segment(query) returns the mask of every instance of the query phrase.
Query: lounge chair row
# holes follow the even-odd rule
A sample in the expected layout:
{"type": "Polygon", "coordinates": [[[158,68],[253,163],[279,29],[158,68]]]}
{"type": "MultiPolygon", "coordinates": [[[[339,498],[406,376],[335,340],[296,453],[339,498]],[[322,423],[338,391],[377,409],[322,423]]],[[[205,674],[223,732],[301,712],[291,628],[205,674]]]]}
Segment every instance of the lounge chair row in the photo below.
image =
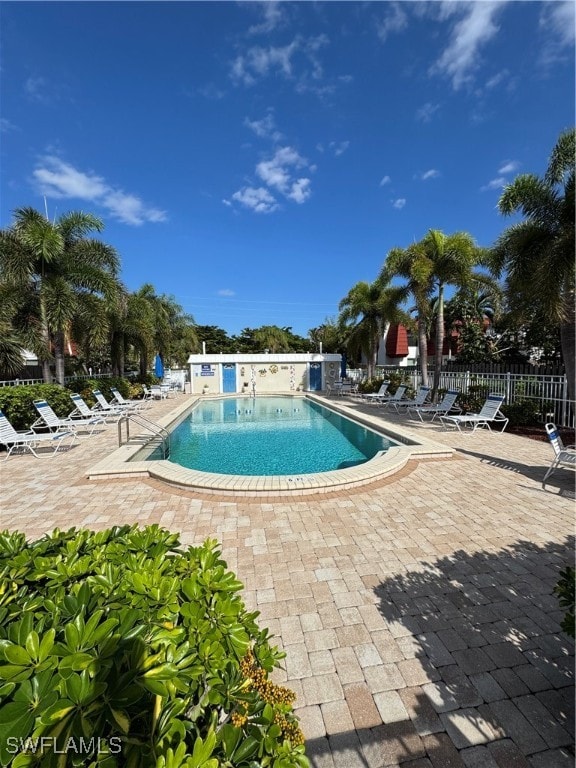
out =
{"type": "Polygon", "coordinates": [[[7,459],[14,450],[23,449],[30,451],[34,456],[38,457],[37,449],[42,446],[51,447],[55,454],[65,440],[77,441],[80,432],[86,432],[90,437],[99,425],[104,425],[109,418],[117,420],[128,413],[139,410],[148,405],[145,401],[136,401],[126,400],[116,388],[111,388],[116,403],[109,403],[98,389],[93,391],[97,404],[91,409],[80,395],[71,392],[70,397],[75,407],[66,418],[59,418],[46,400],[37,400],[32,403],[39,415],[27,431],[17,431],[0,409],[0,444],[7,448],[7,459]]]}

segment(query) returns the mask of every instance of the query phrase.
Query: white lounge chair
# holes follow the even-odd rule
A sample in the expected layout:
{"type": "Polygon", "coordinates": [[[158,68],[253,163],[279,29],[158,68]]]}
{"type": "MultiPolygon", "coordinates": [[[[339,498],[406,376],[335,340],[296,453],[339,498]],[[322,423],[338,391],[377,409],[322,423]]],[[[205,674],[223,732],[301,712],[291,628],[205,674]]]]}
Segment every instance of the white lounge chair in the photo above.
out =
{"type": "Polygon", "coordinates": [[[109,403],[104,397],[100,390],[92,390],[92,391],[97,402],[94,407],[94,410],[98,412],[102,411],[103,412],[113,414],[119,414],[124,415],[132,409],[118,404],[109,403]]]}
{"type": "Polygon", "coordinates": [[[74,433],[77,436],[78,431],[88,431],[88,436],[92,435],[97,426],[105,424],[104,418],[93,414],[89,416],[80,416],[75,418],[69,417],[63,419],[58,417],[46,400],[34,400],[33,404],[39,414],[39,418],[31,425],[31,429],[42,426],[47,426],[50,430],[67,429],[74,433]]]}
{"type": "Polygon", "coordinates": [[[396,391],[393,395],[381,397],[377,402],[377,406],[380,407],[387,408],[390,404],[398,402],[402,400],[407,389],[407,385],[399,385],[396,391]]]}
{"type": "Polygon", "coordinates": [[[481,410],[477,413],[470,413],[458,415],[448,415],[440,416],[440,419],[445,428],[449,426],[457,427],[458,431],[462,432],[461,426],[469,426],[474,433],[478,427],[485,427],[491,430],[491,424],[502,424],[502,431],[504,431],[509,420],[505,415],[500,412],[500,408],[504,401],[504,396],[494,393],[490,393],[487,398],[481,410]]]}
{"type": "Polygon", "coordinates": [[[118,389],[114,387],[110,387],[110,390],[112,393],[116,402],[117,403],[110,403],[113,405],[115,404],[136,410],[141,410],[144,408],[148,407],[148,404],[143,401],[145,400],[129,400],[125,399],[118,389]]]}
{"type": "Polygon", "coordinates": [[[457,397],[460,394],[458,390],[448,390],[440,403],[417,406],[408,406],[407,411],[409,416],[413,414],[417,415],[422,423],[424,420],[423,416],[432,416],[431,421],[434,421],[436,417],[446,415],[453,411],[460,413],[461,409],[455,405],[457,397]]]}
{"type": "Polygon", "coordinates": [[[374,393],[366,393],[361,395],[362,399],[368,402],[378,402],[379,399],[385,397],[390,384],[390,382],[386,381],[380,385],[378,392],[374,393]]]}
{"type": "Polygon", "coordinates": [[[420,386],[416,395],[413,399],[403,400],[397,401],[393,399],[387,402],[399,413],[409,407],[418,407],[423,406],[430,392],[430,386],[420,386]]]}
{"type": "Polygon", "coordinates": [[[542,488],[545,488],[546,481],[551,474],[559,467],[564,467],[576,470],[576,446],[572,445],[564,446],[563,442],[559,434],[555,424],[550,422],[545,424],[545,429],[551,444],[554,450],[554,457],[542,481],[542,488]]]}
{"type": "Polygon", "coordinates": [[[117,420],[125,413],[121,411],[104,411],[98,407],[90,408],[80,395],[76,393],[71,393],[70,396],[76,407],[68,416],[73,419],[79,416],[86,417],[90,417],[97,416],[103,418],[105,422],[117,420]]]}
{"type": "Polygon", "coordinates": [[[6,459],[9,457],[12,452],[19,448],[25,449],[31,452],[36,458],[40,458],[36,450],[45,445],[52,448],[52,453],[55,454],[61,446],[63,440],[68,437],[74,439],[74,434],[70,431],[62,431],[43,433],[37,433],[31,430],[25,431],[17,431],[0,409],[0,445],[4,445],[8,449],[6,459]]]}

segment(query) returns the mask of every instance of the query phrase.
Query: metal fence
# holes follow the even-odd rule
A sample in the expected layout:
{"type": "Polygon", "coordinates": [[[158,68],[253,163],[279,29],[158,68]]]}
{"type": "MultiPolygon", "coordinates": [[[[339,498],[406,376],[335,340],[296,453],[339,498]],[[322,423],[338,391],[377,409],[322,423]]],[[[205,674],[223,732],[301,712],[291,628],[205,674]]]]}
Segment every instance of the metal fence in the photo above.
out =
{"type": "MultiPolygon", "coordinates": [[[[28,378],[24,379],[0,380],[0,387],[17,386],[40,384],[45,383],[43,378],[28,378]]],[[[67,376],[63,379],[65,384],[71,381],[79,379],[103,379],[112,377],[112,373],[102,373],[100,374],[67,376]]]]}
{"type": "MultiPolygon", "coordinates": [[[[563,375],[551,375],[531,373],[501,373],[472,371],[442,371],[440,378],[440,387],[444,389],[456,389],[467,395],[472,387],[485,387],[491,392],[496,392],[505,396],[505,403],[510,404],[523,400],[533,400],[543,422],[552,421],[559,426],[575,427],[575,401],[568,399],[567,377],[563,375]]],[[[383,378],[393,372],[401,374],[410,381],[411,386],[416,390],[421,383],[421,371],[415,367],[378,366],[377,375],[383,378]]],[[[358,369],[347,372],[353,381],[361,381],[365,371],[358,369]]],[[[433,378],[433,371],[429,371],[429,378],[433,378]]]]}

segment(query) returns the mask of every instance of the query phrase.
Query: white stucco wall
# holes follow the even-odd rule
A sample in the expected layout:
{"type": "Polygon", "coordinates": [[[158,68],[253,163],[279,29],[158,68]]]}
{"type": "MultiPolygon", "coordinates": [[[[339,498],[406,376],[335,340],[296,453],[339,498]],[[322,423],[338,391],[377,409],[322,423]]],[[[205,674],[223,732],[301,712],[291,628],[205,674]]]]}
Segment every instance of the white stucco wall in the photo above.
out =
{"type": "Polygon", "coordinates": [[[188,361],[190,369],[191,392],[202,393],[205,386],[209,394],[224,392],[224,366],[234,366],[236,381],[236,392],[242,392],[244,383],[248,383],[248,392],[252,394],[253,388],[258,393],[310,391],[310,366],[321,365],[321,389],[326,389],[326,382],[339,379],[341,360],[341,354],[295,353],[291,354],[269,354],[247,355],[240,354],[218,355],[191,355],[188,361]]]}

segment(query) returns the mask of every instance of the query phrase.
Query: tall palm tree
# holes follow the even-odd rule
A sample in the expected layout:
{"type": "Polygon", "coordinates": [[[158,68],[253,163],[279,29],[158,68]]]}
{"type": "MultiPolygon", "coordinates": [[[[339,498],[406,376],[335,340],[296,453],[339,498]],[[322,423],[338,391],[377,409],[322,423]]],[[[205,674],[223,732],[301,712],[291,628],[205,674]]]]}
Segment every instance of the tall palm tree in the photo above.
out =
{"type": "Polygon", "coordinates": [[[464,232],[458,232],[451,235],[446,235],[438,230],[430,230],[421,242],[423,249],[430,262],[432,283],[436,292],[436,310],[435,361],[432,396],[435,397],[439,387],[442,367],[442,356],[445,333],[444,312],[445,289],[447,285],[466,286],[472,281],[480,282],[484,279],[480,273],[474,272],[474,267],[481,262],[484,252],[475,243],[471,235],[464,232]]]}
{"type": "Polygon", "coordinates": [[[38,332],[40,353],[45,381],[51,381],[50,362],[53,347],[56,366],[56,380],[64,384],[64,362],[65,342],[70,332],[74,318],[80,310],[85,297],[92,294],[111,297],[118,288],[119,260],[114,248],[87,236],[104,228],[101,220],[90,214],[70,211],[51,223],[44,215],[32,208],[18,208],[14,214],[14,224],[0,234],[0,279],[5,288],[26,296],[26,304],[35,307],[33,314],[38,332]]]}
{"type": "Polygon", "coordinates": [[[367,360],[367,370],[368,378],[374,378],[380,342],[388,324],[401,323],[410,324],[410,319],[405,311],[400,309],[400,305],[405,297],[405,291],[401,288],[391,287],[385,279],[380,277],[371,283],[362,281],[356,284],[341,301],[339,305],[341,323],[347,332],[347,345],[352,356],[356,355],[359,351],[364,354],[367,360]]]}
{"type": "Polygon", "coordinates": [[[575,231],[575,181],[576,129],[571,129],[561,134],[551,154],[544,178],[531,174],[521,174],[504,189],[498,204],[500,212],[506,216],[521,212],[525,219],[504,230],[490,253],[490,265],[497,277],[506,273],[506,291],[509,302],[519,315],[528,317],[539,312],[555,321],[560,328],[561,348],[566,371],[570,400],[576,399],[575,319],[575,266],[574,253],[575,231]]]}
{"type": "Polygon", "coordinates": [[[380,279],[387,283],[398,276],[406,281],[403,289],[406,296],[411,295],[415,303],[415,310],[417,314],[417,329],[419,356],[423,386],[428,386],[428,342],[431,314],[430,310],[433,287],[432,274],[432,265],[430,259],[421,243],[415,243],[405,249],[395,247],[388,253],[380,274],[380,279]]]}

